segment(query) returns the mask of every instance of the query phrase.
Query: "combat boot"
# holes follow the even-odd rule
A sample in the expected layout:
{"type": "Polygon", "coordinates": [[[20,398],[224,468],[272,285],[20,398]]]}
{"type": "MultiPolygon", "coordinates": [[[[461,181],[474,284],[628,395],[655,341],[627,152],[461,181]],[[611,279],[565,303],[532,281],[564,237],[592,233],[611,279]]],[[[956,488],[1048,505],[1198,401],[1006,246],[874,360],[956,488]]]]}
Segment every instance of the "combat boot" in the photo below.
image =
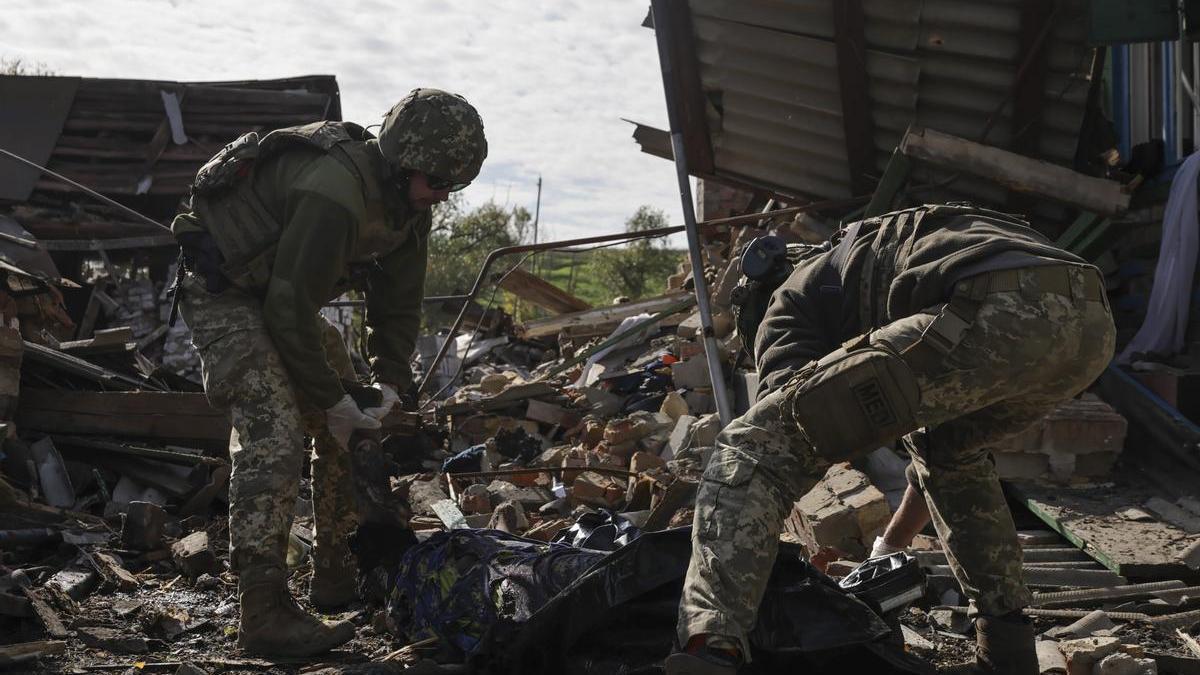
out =
{"type": "Polygon", "coordinates": [[[736,675],[744,661],[735,641],[721,636],[698,635],[693,637],[684,649],[671,654],[664,660],[664,668],[666,675],[736,675]]]}
{"type": "Polygon", "coordinates": [[[322,653],[341,645],[353,638],[355,633],[353,625],[346,621],[326,622],[309,614],[296,605],[288,590],[286,571],[282,565],[270,564],[247,565],[240,573],[239,586],[241,613],[239,628],[238,646],[250,654],[269,656],[310,656],[322,653]]]}
{"type": "Polygon", "coordinates": [[[342,556],[335,556],[335,560],[329,561],[314,559],[309,598],[314,608],[324,613],[329,613],[342,609],[358,599],[357,590],[357,574],[354,566],[349,564],[349,559],[342,556]]]}
{"type": "Polygon", "coordinates": [[[1029,620],[1018,611],[1002,616],[980,616],[975,620],[976,636],[976,657],[974,662],[956,665],[942,671],[951,675],[1036,675],[1039,671],[1033,627],[1029,620]]]}

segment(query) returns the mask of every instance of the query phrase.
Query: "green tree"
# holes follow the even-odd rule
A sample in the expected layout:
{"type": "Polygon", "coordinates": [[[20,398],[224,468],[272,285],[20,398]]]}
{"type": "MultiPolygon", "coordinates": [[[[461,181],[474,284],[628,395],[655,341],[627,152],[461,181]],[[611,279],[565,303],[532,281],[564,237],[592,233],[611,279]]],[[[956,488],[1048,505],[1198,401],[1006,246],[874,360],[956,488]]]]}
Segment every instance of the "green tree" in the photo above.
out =
{"type": "MultiPolygon", "coordinates": [[[[613,297],[622,295],[634,300],[664,292],[667,278],[673,273],[680,259],[680,252],[668,249],[665,237],[637,239],[618,248],[600,250],[593,266],[604,285],[612,291],[613,297]]],[[[643,205],[626,221],[625,230],[630,233],[646,231],[670,226],[662,210],[643,205]]]]}
{"type": "MultiPolygon", "coordinates": [[[[427,296],[465,293],[471,288],[487,255],[494,249],[519,244],[530,235],[532,216],[525,207],[506,207],[490,201],[470,210],[465,210],[461,197],[453,196],[451,200],[435,207],[429,243],[429,257],[425,292],[427,296]]],[[[507,269],[503,262],[513,263],[505,260],[492,272],[499,272],[507,269]]]]}

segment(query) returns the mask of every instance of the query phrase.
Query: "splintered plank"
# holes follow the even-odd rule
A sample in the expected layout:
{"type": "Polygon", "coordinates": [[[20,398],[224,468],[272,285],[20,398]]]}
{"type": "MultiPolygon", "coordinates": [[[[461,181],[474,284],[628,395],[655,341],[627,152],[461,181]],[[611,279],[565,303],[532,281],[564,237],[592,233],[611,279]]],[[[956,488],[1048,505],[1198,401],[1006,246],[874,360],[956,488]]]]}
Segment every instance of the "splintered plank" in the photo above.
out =
{"type": "Polygon", "coordinates": [[[1117,514],[1131,508],[1140,507],[1154,494],[1149,490],[1126,486],[1114,486],[1078,488],[1045,487],[1027,483],[1008,483],[1009,490],[1037,517],[1108,569],[1122,576],[1140,579],[1175,578],[1189,571],[1182,561],[1184,552],[1198,537],[1162,520],[1131,520],[1117,514]]]}
{"type": "Polygon", "coordinates": [[[516,267],[499,282],[502,288],[552,313],[560,314],[587,310],[593,308],[589,303],[555,286],[542,278],[516,267]]]}

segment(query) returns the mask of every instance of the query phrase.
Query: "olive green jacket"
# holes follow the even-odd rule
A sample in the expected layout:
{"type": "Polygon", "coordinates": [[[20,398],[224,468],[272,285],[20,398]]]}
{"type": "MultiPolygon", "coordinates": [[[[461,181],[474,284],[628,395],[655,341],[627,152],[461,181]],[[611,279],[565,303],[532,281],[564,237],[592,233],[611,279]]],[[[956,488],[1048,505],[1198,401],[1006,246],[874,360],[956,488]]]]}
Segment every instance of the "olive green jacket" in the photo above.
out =
{"type": "MultiPolygon", "coordinates": [[[[400,248],[365,263],[351,264],[351,255],[359,248],[358,235],[368,218],[362,182],[336,159],[316,149],[295,147],[265,160],[253,170],[255,193],[282,228],[267,285],[262,290],[264,323],[300,395],[325,409],[335,404],[344,392],[338,376],[328,364],[321,342],[319,309],[353,287],[366,289],[369,354],[374,378],[404,391],[412,383],[410,361],[420,324],[431,220],[431,210],[414,210],[397,188],[389,183],[382,185],[389,227],[406,229],[411,233],[400,248]]],[[[194,211],[178,217],[173,227],[177,234],[193,227],[204,230],[224,225],[203,223],[194,211]]],[[[381,180],[387,174],[380,158],[376,171],[381,180]]]]}
{"type": "Polygon", "coordinates": [[[851,246],[842,272],[842,295],[830,298],[821,272],[835,253],[830,249],[801,261],[785,282],[774,292],[755,340],[760,395],[778,388],[799,368],[830,353],[844,342],[875,328],[948,300],[954,284],[962,278],[987,271],[1059,263],[1086,264],[1082,259],[1053,245],[1035,229],[1013,216],[959,207],[937,207],[941,209],[916,221],[914,209],[863,221],[851,246]]]}

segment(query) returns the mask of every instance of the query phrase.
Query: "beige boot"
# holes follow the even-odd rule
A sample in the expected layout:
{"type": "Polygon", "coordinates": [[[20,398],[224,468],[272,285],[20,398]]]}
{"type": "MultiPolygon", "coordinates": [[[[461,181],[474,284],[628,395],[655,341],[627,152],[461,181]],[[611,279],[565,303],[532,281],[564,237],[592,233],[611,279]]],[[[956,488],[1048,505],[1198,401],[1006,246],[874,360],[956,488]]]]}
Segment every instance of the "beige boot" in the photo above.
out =
{"type": "Polygon", "coordinates": [[[313,606],[319,611],[327,613],[341,609],[358,599],[357,588],[357,570],[344,558],[339,557],[334,561],[325,561],[314,559],[309,598],[313,606]]]}
{"type": "Polygon", "coordinates": [[[938,672],[954,675],[1037,675],[1039,671],[1033,628],[1029,620],[1018,611],[1001,617],[979,616],[975,623],[977,638],[975,662],[951,666],[938,672]]]}
{"type": "Polygon", "coordinates": [[[240,573],[239,586],[241,611],[238,645],[248,653],[257,655],[302,657],[320,654],[343,644],[355,636],[354,626],[346,621],[326,622],[309,614],[296,605],[288,590],[286,571],[282,565],[258,564],[246,566],[240,573]]]}

